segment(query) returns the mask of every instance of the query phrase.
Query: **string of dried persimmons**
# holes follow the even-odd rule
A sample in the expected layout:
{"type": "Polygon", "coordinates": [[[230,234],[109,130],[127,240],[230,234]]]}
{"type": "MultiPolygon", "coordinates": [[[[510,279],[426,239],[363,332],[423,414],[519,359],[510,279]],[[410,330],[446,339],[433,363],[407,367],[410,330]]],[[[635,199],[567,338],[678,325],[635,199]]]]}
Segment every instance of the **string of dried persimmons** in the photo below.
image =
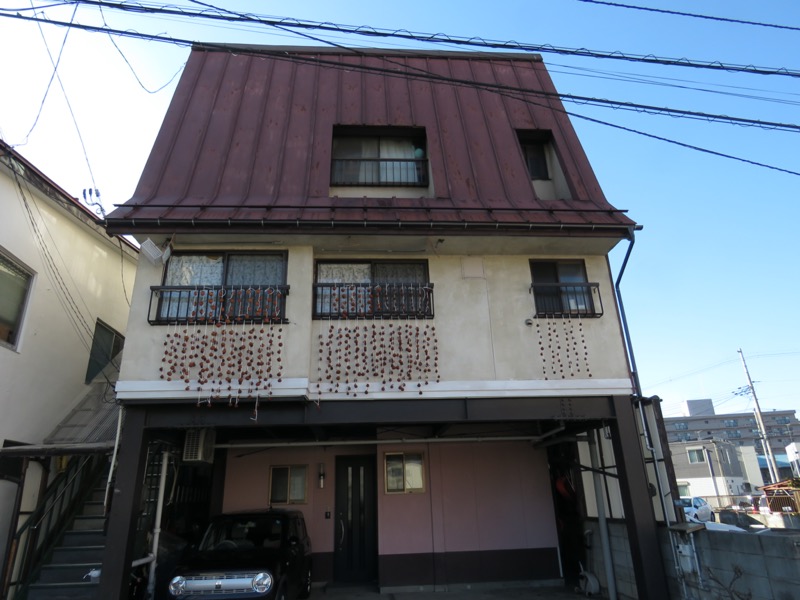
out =
{"type": "Polygon", "coordinates": [[[542,369],[542,375],[545,380],[555,378],[592,377],[589,361],[589,352],[581,319],[557,319],[546,318],[537,320],[535,329],[538,337],[539,353],[542,369]]]}
{"type": "Polygon", "coordinates": [[[186,391],[198,392],[198,405],[204,402],[209,404],[214,399],[227,398],[230,405],[236,406],[241,398],[256,398],[256,416],[259,398],[271,398],[273,382],[281,382],[283,374],[283,326],[269,324],[233,325],[221,323],[196,325],[177,325],[165,337],[160,377],[167,381],[183,381],[186,391]]]}
{"type": "Polygon", "coordinates": [[[356,323],[331,320],[326,331],[322,329],[319,335],[317,389],[320,395],[327,393],[351,396],[366,395],[370,393],[394,391],[416,391],[422,396],[424,386],[432,382],[440,383],[439,362],[439,350],[435,325],[411,320],[404,322],[389,322],[377,321],[356,323]]]}

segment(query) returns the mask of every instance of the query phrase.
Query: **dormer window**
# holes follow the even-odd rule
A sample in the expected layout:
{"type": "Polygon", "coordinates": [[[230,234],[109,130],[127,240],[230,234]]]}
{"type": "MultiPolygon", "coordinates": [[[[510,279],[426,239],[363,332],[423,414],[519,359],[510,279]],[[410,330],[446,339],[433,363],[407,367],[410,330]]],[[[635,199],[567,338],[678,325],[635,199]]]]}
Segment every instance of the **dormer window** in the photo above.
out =
{"type": "Polygon", "coordinates": [[[547,200],[567,199],[571,197],[566,179],[560,165],[555,149],[551,132],[547,130],[519,130],[517,133],[524,161],[535,192],[540,199],[547,200]]]}
{"type": "Polygon", "coordinates": [[[338,127],[334,130],[332,152],[331,177],[331,186],[428,187],[428,165],[424,129],[418,128],[391,127],[387,128],[364,128],[338,127]]]}

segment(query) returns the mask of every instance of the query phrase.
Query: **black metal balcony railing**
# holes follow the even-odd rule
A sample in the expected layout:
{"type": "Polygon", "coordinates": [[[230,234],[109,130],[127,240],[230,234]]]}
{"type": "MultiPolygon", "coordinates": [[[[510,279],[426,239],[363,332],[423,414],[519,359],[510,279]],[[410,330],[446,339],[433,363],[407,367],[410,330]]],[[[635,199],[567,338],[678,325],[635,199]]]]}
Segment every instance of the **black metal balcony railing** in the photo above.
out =
{"type": "Polygon", "coordinates": [[[380,318],[432,318],[434,314],[433,293],[433,284],[360,284],[338,283],[319,283],[314,285],[314,318],[322,319],[365,318],[371,319],[380,318]]]}
{"type": "Polygon", "coordinates": [[[537,317],[601,317],[603,313],[602,302],[599,293],[599,283],[553,283],[539,284],[533,283],[531,289],[534,296],[537,317]]]}
{"type": "Polygon", "coordinates": [[[331,169],[331,185],[340,186],[411,186],[428,187],[428,168],[426,159],[333,159],[331,169]]]}
{"type": "Polygon", "coordinates": [[[236,287],[234,286],[155,286],[151,287],[151,298],[148,318],[149,324],[200,323],[241,323],[245,322],[260,323],[277,323],[286,321],[286,297],[289,293],[289,285],[236,287]]]}

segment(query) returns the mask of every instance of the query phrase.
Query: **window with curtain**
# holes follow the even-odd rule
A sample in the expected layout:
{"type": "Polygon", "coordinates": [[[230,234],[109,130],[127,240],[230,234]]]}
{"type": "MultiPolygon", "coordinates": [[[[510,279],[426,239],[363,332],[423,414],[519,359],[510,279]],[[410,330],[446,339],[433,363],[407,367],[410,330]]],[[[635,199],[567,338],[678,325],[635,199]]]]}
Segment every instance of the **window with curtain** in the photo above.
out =
{"type": "Polygon", "coordinates": [[[18,345],[23,316],[33,276],[30,271],[4,254],[0,251],[0,343],[13,348],[18,345]]]}
{"type": "Polygon", "coordinates": [[[168,262],[161,291],[158,314],[160,319],[181,321],[229,319],[238,320],[269,320],[276,316],[276,311],[283,311],[283,297],[286,292],[286,254],[251,254],[215,253],[211,254],[173,254],[168,262]]]}
{"type": "Polygon", "coordinates": [[[332,149],[331,186],[428,186],[428,173],[424,130],[410,128],[397,128],[393,133],[392,128],[368,129],[335,128],[332,149]]]}
{"type": "Polygon", "coordinates": [[[428,283],[427,263],[423,261],[406,262],[400,261],[375,261],[325,262],[317,262],[317,273],[315,289],[315,317],[322,318],[358,317],[369,318],[384,316],[406,316],[427,317],[432,316],[432,284],[428,283]]]}
{"type": "Polygon", "coordinates": [[[419,453],[386,453],[385,458],[385,488],[387,493],[405,493],[424,492],[423,454],[419,453]]]}
{"type": "Polygon", "coordinates": [[[307,467],[304,465],[295,465],[293,466],[271,467],[270,498],[270,505],[281,504],[306,503],[306,479],[307,467]]]}

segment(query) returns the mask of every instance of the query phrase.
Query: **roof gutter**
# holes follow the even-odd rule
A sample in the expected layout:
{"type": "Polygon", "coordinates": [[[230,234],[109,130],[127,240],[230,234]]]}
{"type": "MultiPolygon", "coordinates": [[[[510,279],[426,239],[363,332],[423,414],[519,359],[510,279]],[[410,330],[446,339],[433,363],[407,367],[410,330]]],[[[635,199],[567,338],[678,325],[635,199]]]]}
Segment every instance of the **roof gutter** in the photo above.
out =
{"type": "Polygon", "coordinates": [[[359,220],[349,220],[329,219],[325,220],[275,219],[250,219],[246,220],[218,219],[128,219],[106,220],[106,226],[109,233],[124,234],[137,232],[151,232],[186,228],[198,231],[225,228],[245,229],[249,228],[264,229],[268,228],[295,229],[335,229],[340,228],[412,230],[425,230],[444,229],[452,231],[464,230],[509,231],[525,232],[546,230],[567,232],[571,230],[578,230],[582,232],[615,232],[625,236],[632,227],[621,224],[602,224],[582,223],[576,224],[554,223],[534,223],[450,221],[413,221],[385,220],[379,221],[363,219],[359,220]]]}

